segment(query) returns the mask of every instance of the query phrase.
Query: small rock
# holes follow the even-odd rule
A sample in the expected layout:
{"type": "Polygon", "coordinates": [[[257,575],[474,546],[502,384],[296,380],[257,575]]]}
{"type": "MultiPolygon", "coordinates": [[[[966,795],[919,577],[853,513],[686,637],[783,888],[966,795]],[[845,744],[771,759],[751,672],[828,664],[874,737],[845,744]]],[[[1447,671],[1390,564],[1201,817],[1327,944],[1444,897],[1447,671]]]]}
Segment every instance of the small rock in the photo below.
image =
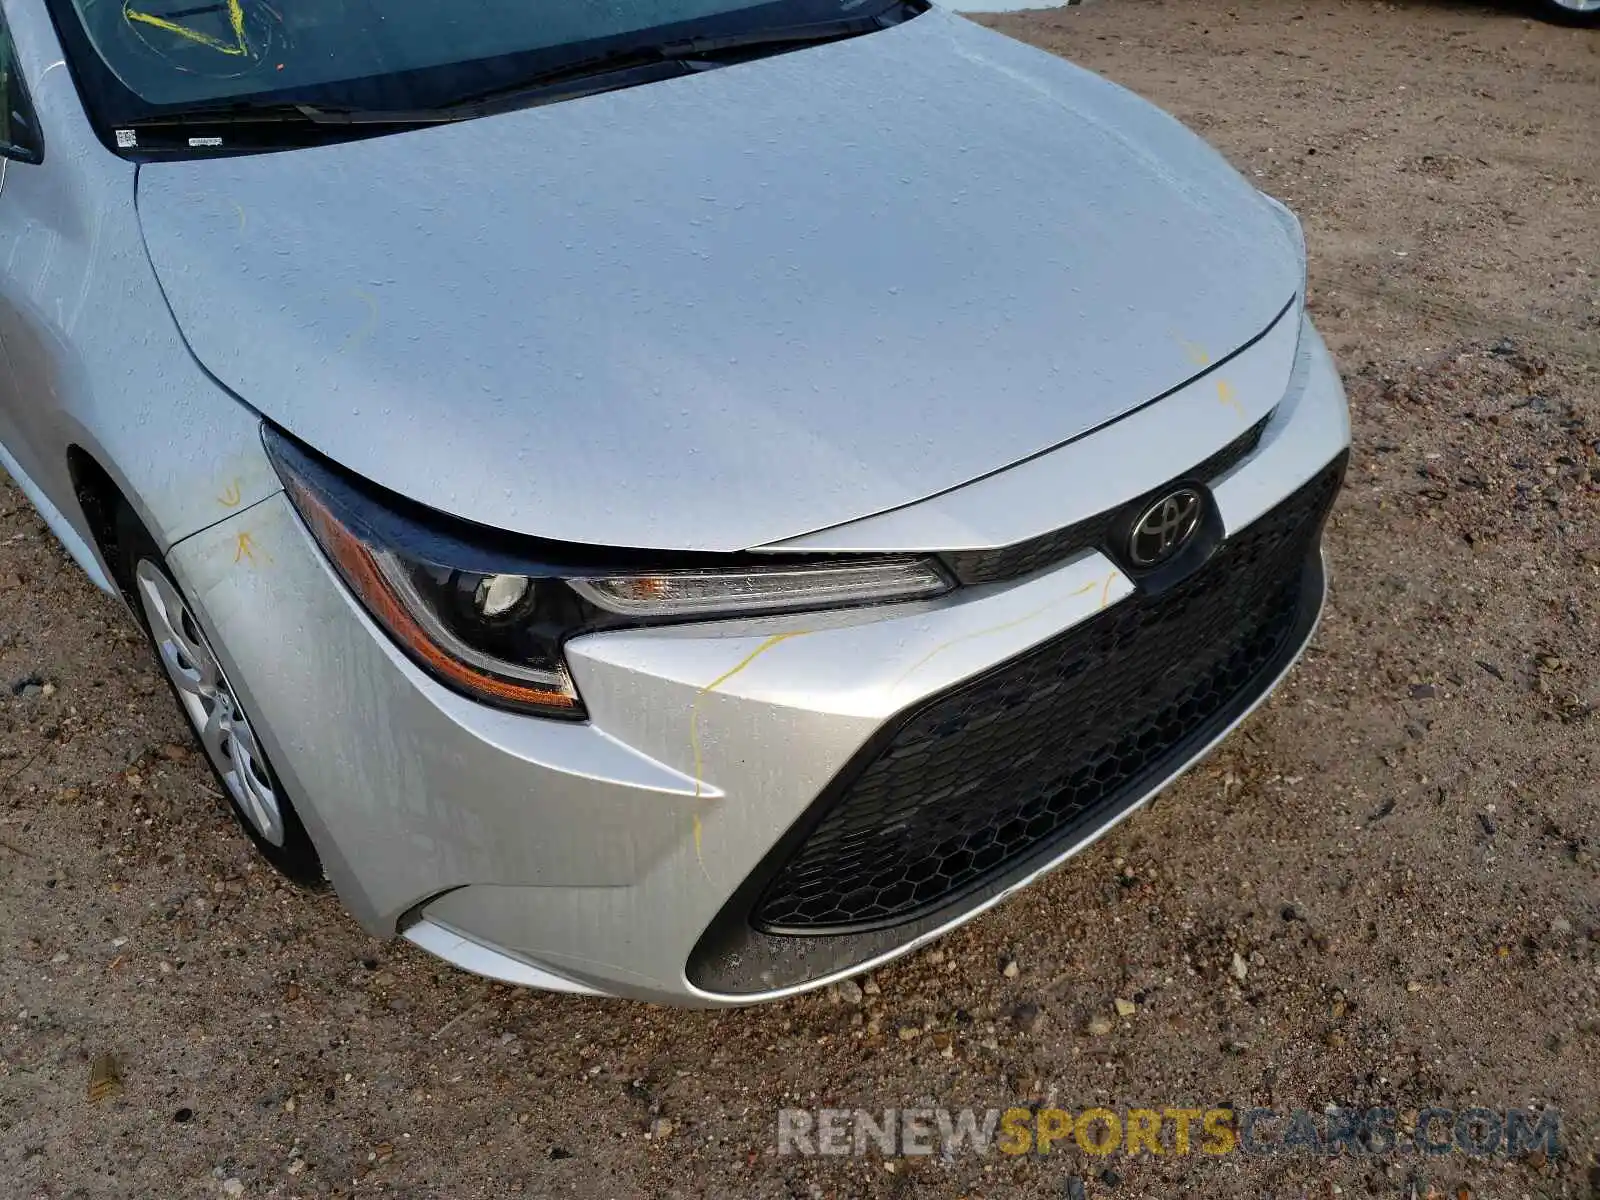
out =
{"type": "Polygon", "coordinates": [[[1410,697],[1414,700],[1434,699],[1437,693],[1433,684],[1423,684],[1414,684],[1410,686],[1410,697]]]}
{"type": "Polygon", "coordinates": [[[1551,922],[1551,932],[1561,935],[1567,934],[1572,931],[1572,927],[1570,923],[1566,918],[1558,916],[1551,922]]]}
{"type": "Polygon", "coordinates": [[[222,1194],[229,1197],[238,1197],[244,1194],[245,1189],[241,1180],[236,1177],[230,1177],[223,1181],[220,1187],[222,1194]]]}
{"type": "Polygon", "coordinates": [[[298,984],[291,982],[286,986],[284,997],[287,1002],[292,1002],[297,1001],[301,994],[301,990],[298,984]]]}
{"type": "Polygon", "coordinates": [[[1110,1034],[1114,1026],[1110,1018],[1103,1014],[1096,1014],[1088,1023],[1088,1031],[1090,1035],[1099,1037],[1110,1034]]]}
{"type": "Polygon", "coordinates": [[[1406,991],[1409,993],[1417,993],[1423,990],[1423,986],[1420,982],[1414,981],[1409,981],[1406,985],[1406,991]]]}
{"type": "Polygon", "coordinates": [[[57,689],[55,684],[47,682],[41,686],[40,691],[43,696],[47,698],[54,695],[57,689]]]}
{"type": "Polygon", "coordinates": [[[394,1147],[391,1143],[385,1142],[379,1144],[374,1148],[373,1155],[376,1161],[381,1163],[389,1160],[394,1155],[394,1147]]]}
{"type": "Polygon", "coordinates": [[[304,1159],[300,1158],[294,1158],[289,1164],[287,1168],[287,1173],[291,1176],[297,1176],[303,1172],[306,1168],[306,1163],[304,1159]]]}
{"type": "Polygon", "coordinates": [[[928,952],[925,960],[931,965],[941,965],[945,960],[945,952],[941,949],[935,949],[928,952]]]}
{"type": "Polygon", "coordinates": [[[1115,1009],[1120,1017],[1132,1017],[1137,1012],[1137,1007],[1132,1001],[1122,998],[1115,998],[1114,1003],[1115,1009]]]}
{"type": "Polygon", "coordinates": [[[564,1148],[559,1146],[554,1146],[549,1151],[547,1156],[550,1161],[559,1161],[569,1159],[573,1157],[572,1153],[564,1148]]]}
{"type": "Polygon", "coordinates": [[[50,961],[52,965],[62,965],[68,962],[70,957],[69,953],[64,950],[55,954],[50,961]]]}
{"type": "Polygon", "coordinates": [[[652,1124],[650,1131],[651,1139],[658,1141],[663,1140],[671,1135],[674,1129],[674,1123],[666,1118],[657,1118],[652,1124]]]}
{"type": "Polygon", "coordinates": [[[862,984],[862,990],[865,995],[872,996],[880,995],[880,987],[874,978],[870,977],[862,984]]]}
{"type": "Polygon", "coordinates": [[[1249,967],[1245,958],[1236,951],[1232,954],[1231,967],[1231,972],[1236,979],[1241,982],[1245,981],[1248,975],[1249,967]]]}
{"type": "Polygon", "coordinates": [[[1120,1175],[1115,1171],[1109,1168],[1105,1168],[1100,1174],[1100,1180],[1107,1188],[1114,1189],[1119,1186],[1122,1180],[1120,1175]]]}
{"type": "Polygon", "coordinates": [[[1018,963],[1015,959],[1007,959],[1002,968],[1002,973],[1005,978],[1016,978],[1020,971],[1020,967],[1018,963]]]}
{"type": "Polygon", "coordinates": [[[901,1041],[908,1042],[916,1039],[921,1036],[922,1030],[918,1027],[911,1025],[903,1025],[898,1030],[898,1036],[901,1041]]]}
{"type": "Polygon", "coordinates": [[[189,752],[184,746],[174,743],[163,744],[159,749],[159,755],[169,761],[182,761],[188,758],[189,752]]]}
{"type": "Polygon", "coordinates": [[[836,985],[836,993],[843,1002],[853,1006],[860,1005],[863,1000],[863,991],[860,985],[852,980],[845,980],[836,985]]]}

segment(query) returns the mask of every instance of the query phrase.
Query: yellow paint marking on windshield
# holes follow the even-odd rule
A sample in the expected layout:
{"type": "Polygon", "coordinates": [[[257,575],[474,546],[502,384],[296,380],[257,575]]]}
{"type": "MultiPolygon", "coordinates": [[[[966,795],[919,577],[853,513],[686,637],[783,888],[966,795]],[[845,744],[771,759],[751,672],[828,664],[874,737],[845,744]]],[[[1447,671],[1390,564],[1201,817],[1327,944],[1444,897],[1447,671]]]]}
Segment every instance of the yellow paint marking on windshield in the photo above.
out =
{"type": "Polygon", "coordinates": [[[245,57],[250,53],[244,27],[244,13],[240,0],[227,0],[226,6],[229,24],[234,36],[233,43],[160,16],[125,6],[123,12],[125,20],[145,24],[230,56],[245,57]]]}
{"type": "Polygon", "coordinates": [[[697,693],[691,708],[690,732],[696,799],[702,795],[702,784],[701,775],[702,763],[701,746],[698,731],[698,710],[701,699],[744,670],[766,651],[787,640],[805,635],[811,631],[795,631],[772,636],[766,639],[734,666],[700,689],[697,693]]]}

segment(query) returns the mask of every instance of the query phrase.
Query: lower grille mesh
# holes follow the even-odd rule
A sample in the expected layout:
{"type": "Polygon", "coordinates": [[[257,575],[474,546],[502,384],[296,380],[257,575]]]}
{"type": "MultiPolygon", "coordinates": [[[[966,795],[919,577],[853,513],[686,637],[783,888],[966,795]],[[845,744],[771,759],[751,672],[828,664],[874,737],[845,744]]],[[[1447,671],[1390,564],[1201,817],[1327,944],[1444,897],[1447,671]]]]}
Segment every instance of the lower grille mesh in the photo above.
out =
{"type": "Polygon", "coordinates": [[[754,928],[775,935],[831,934],[896,925],[956,899],[1063,832],[1182,765],[1242,693],[1279,660],[1300,613],[1303,572],[1342,477],[1342,459],[1226,544],[1194,575],[1156,597],[1136,593],[1095,618],[912,711],[864,765],[853,766],[834,786],[836,798],[766,888],[750,914],[754,928]]]}

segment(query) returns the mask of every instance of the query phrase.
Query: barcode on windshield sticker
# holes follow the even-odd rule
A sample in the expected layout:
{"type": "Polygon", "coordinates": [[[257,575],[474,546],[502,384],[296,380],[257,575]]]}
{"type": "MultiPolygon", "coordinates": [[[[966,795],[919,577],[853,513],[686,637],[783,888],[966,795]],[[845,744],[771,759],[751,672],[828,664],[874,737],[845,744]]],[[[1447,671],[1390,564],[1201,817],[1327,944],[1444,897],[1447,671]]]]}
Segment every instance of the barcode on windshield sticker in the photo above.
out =
{"type": "Polygon", "coordinates": [[[136,148],[138,144],[136,131],[129,129],[116,129],[115,134],[116,147],[124,149],[136,148]]]}
{"type": "Polygon", "coordinates": [[[206,147],[219,147],[223,145],[223,138],[215,136],[208,137],[192,137],[188,139],[188,144],[191,148],[206,147]]]}

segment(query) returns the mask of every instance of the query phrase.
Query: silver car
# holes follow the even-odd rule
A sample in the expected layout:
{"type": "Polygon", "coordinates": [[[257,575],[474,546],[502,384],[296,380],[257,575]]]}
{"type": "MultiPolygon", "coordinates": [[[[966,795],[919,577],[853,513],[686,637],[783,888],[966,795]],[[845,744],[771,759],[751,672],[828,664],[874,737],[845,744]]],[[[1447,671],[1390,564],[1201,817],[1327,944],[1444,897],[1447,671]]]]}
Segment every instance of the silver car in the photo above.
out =
{"type": "Polygon", "coordinates": [[[367,931],[409,940],[460,967],[519,984],[696,1005],[782,997],[884,963],[998,903],[1147,802],[1265,698],[1310,638],[1324,599],[1320,533],[1341,481],[1350,429],[1340,380],[1305,312],[1304,244],[1296,220],[1165,114],[1092,74],[918,0],[610,0],[599,3],[4,0],[5,158],[0,194],[0,459],[92,581],[137,614],[248,835],[286,876],[332,885],[367,931]]]}

